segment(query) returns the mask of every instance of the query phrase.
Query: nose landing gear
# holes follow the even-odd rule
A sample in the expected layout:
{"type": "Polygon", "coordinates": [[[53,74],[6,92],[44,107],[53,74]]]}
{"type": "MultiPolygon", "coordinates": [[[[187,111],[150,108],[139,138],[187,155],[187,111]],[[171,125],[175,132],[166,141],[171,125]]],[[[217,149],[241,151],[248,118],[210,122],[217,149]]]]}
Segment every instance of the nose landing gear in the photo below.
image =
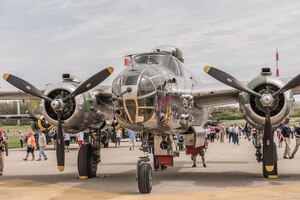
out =
{"type": "Polygon", "coordinates": [[[137,163],[137,176],[138,186],[140,193],[145,194],[150,193],[152,189],[152,183],[153,185],[152,179],[153,173],[152,168],[149,162],[151,160],[147,157],[140,157],[140,158],[137,163]]]}

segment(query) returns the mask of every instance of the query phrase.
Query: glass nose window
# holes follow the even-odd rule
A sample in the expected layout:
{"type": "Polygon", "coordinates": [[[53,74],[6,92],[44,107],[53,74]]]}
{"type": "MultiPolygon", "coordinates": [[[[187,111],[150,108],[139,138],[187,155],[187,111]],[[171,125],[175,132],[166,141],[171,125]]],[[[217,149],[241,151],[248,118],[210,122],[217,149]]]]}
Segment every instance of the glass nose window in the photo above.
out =
{"type": "Polygon", "coordinates": [[[124,84],[125,85],[136,85],[139,77],[139,75],[131,75],[133,76],[128,76],[124,84]]]}
{"type": "Polygon", "coordinates": [[[155,91],[154,85],[153,85],[152,81],[148,78],[144,76],[142,76],[139,83],[138,92],[138,96],[141,96],[149,94],[154,91],[155,91]]]}

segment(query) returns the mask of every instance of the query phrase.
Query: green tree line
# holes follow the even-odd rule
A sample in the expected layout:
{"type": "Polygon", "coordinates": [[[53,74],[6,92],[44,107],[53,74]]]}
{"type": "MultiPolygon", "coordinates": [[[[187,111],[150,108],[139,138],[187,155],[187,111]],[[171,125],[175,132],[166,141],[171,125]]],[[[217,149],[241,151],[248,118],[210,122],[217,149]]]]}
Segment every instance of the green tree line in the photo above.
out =
{"type": "MultiPolygon", "coordinates": [[[[26,114],[26,111],[29,111],[34,114],[40,114],[41,112],[41,107],[40,105],[41,101],[36,100],[32,100],[30,101],[20,101],[20,114],[26,114]]],[[[17,101],[0,101],[0,115],[13,115],[17,114],[17,101]]],[[[1,126],[6,125],[15,125],[17,124],[17,120],[2,119],[1,118],[0,123],[1,126]]],[[[25,125],[29,125],[31,121],[31,120],[26,119],[22,119],[21,122],[21,124],[25,125]]]]}

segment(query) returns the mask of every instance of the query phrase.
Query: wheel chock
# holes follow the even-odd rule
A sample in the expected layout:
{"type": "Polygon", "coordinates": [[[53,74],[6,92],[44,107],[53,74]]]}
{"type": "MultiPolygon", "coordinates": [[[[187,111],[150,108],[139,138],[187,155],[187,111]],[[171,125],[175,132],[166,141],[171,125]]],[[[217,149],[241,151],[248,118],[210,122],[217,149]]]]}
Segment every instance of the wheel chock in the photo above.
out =
{"type": "Polygon", "coordinates": [[[87,180],[88,178],[88,176],[79,176],[78,179],[81,180],[87,180]]]}
{"type": "Polygon", "coordinates": [[[268,175],[268,179],[278,179],[278,175],[268,175]]]}

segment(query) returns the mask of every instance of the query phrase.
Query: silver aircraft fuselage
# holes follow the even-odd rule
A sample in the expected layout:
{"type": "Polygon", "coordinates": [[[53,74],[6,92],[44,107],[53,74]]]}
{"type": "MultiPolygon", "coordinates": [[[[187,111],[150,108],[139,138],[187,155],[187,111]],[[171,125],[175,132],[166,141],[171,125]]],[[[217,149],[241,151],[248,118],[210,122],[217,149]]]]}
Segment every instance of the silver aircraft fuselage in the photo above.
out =
{"type": "Polygon", "coordinates": [[[192,94],[193,89],[201,84],[199,79],[185,69],[182,62],[175,57],[167,53],[161,52],[154,52],[150,53],[138,54],[133,57],[134,64],[130,68],[125,69],[119,74],[113,82],[112,92],[113,102],[116,118],[122,126],[128,129],[136,131],[141,131],[144,129],[160,131],[169,131],[173,133],[178,133],[186,131],[192,125],[202,125],[206,118],[207,114],[206,109],[198,109],[194,107],[194,102],[192,94]]]}

